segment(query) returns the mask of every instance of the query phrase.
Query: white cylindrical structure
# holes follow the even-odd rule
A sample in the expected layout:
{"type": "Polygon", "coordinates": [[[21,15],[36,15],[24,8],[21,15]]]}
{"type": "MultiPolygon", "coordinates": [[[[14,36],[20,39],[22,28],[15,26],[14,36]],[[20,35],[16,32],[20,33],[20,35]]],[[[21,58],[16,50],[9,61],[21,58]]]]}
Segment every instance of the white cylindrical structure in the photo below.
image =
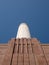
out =
{"type": "Polygon", "coordinates": [[[16,39],[19,38],[31,38],[30,32],[27,24],[25,23],[21,23],[18,29],[18,30],[17,34],[16,39]]]}

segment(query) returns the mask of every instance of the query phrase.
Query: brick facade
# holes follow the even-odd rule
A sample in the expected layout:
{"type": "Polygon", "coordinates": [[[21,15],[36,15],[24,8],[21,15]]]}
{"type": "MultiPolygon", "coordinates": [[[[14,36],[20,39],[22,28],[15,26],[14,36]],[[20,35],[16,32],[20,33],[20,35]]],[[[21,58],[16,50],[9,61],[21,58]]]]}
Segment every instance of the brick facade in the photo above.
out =
{"type": "Polygon", "coordinates": [[[39,42],[36,38],[28,39],[23,38],[25,39],[13,39],[15,38],[11,39],[7,44],[0,44],[0,65],[49,65],[49,44],[41,44],[40,41],[39,42]]]}

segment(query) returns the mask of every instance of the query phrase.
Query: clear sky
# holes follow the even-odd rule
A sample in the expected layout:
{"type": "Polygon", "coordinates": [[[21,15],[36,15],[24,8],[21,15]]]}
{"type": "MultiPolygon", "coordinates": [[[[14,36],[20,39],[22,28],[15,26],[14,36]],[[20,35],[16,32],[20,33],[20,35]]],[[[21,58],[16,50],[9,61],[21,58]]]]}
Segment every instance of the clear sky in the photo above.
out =
{"type": "Polygon", "coordinates": [[[30,29],[31,36],[34,37],[38,38],[41,42],[45,42],[46,43],[47,42],[48,44],[49,40],[49,0],[0,0],[0,42],[8,42],[8,40],[14,37],[16,37],[18,27],[20,23],[25,22],[27,23],[30,29]]]}

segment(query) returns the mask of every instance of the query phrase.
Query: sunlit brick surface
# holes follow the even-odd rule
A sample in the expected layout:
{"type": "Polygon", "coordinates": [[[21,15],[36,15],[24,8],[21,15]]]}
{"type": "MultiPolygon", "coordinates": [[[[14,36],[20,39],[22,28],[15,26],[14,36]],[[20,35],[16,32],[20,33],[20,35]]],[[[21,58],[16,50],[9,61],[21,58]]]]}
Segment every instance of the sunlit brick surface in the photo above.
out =
{"type": "Polygon", "coordinates": [[[49,65],[49,44],[41,44],[36,38],[28,39],[24,39],[26,38],[22,39],[12,39],[6,44],[0,44],[0,65],[49,65]]]}

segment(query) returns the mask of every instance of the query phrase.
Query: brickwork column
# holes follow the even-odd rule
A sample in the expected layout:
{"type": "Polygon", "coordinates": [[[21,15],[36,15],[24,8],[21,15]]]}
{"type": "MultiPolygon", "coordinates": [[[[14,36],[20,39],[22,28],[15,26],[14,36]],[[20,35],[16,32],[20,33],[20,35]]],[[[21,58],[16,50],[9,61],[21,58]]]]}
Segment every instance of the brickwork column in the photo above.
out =
{"type": "Polygon", "coordinates": [[[41,46],[39,41],[35,38],[33,40],[32,38],[33,50],[34,54],[36,63],[36,65],[47,65],[46,59],[41,46]]]}
{"type": "Polygon", "coordinates": [[[5,55],[2,65],[11,65],[12,56],[13,52],[14,44],[14,40],[13,38],[10,42],[9,40],[7,52],[6,51],[5,55]]]}

